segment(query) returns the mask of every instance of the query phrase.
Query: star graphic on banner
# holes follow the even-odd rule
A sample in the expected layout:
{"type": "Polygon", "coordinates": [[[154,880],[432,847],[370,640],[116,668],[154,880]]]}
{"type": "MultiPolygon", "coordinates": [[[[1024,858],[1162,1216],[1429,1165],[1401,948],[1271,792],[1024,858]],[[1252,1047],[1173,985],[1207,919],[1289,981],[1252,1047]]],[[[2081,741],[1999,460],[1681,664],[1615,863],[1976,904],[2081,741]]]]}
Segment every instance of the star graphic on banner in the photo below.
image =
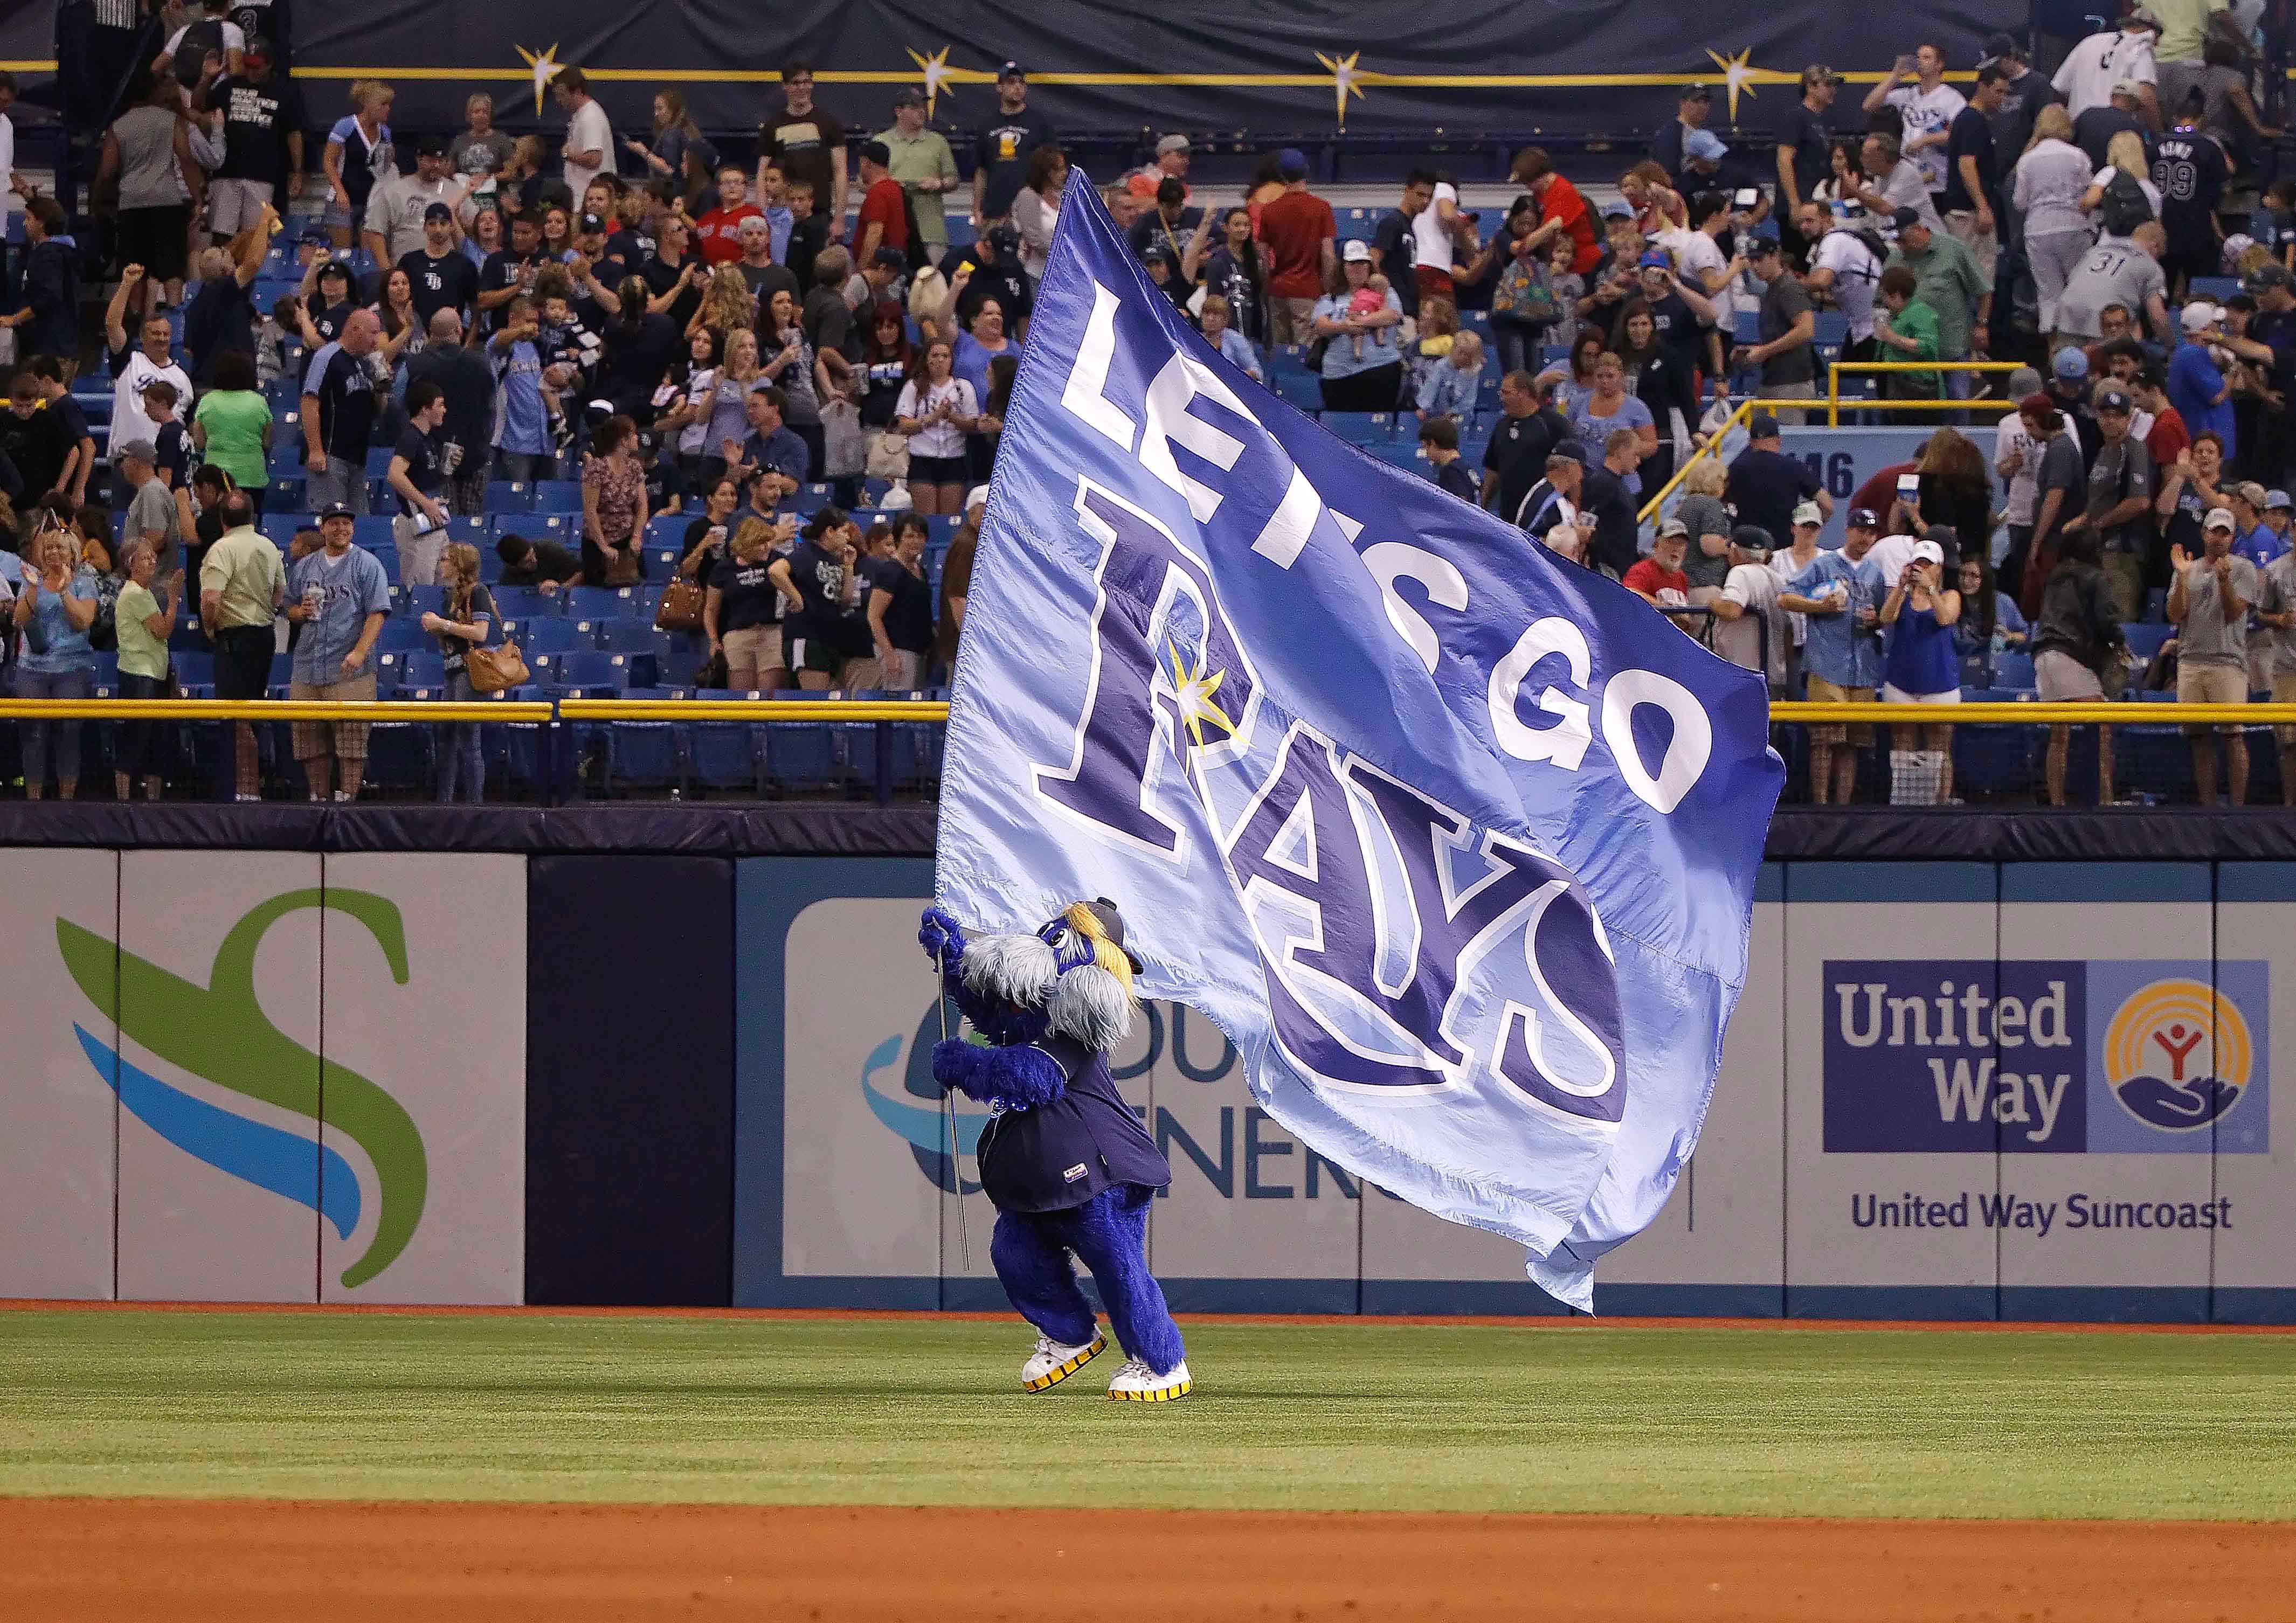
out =
{"type": "Polygon", "coordinates": [[[1234,736],[1237,725],[1212,701],[1225,678],[1224,671],[1204,676],[1200,664],[1195,669],[1186,668],[1175,645],[1167,641],[1172,664],[1172,677],[1182,721],[1190,734],[1193,746],[1201,750],[1205,744],[1203,727],[1207,722],[1234,736]]]}
{"type": "Polygon", "coordinates": [[[567,65],[554,61],[555,42],[539,53],[530,52],[521,45],[515,47],[529,67],[532,76],[536,111],[537,116],[542,112],[545,95],[551,84],[567,65]]]}
{"type": "Polygon", "coordinates": [[[1751,82],[1754,70],[1749,65],[1750,47],[1726,58],[1710,47],[1707,53],[1718,68],[1723,70],[1728,101],[1728,115],[1734,126],[1737,119],[1739,97],[1742,92],[1751,99],[1756,95],[1751,82]]]}
{"type": "Polygon", "coordinates": [[[945,89],[954,93],[953,70],[947,61],[952,47],[945,46],[929,58],[912,48],[906,52],[923,74],[928,118],[933,116],[938,95],[945,89]]]}
{"type": "Polygon", "coordinates": [[[1359,50],[1342,57],[1316,53],[1317,59],[1334,77],[1335,114],[1338,127],[1344,128],[1348,100],[1350,95],[1361,100],[1365,93],[1357,82],[1357,65],[1361,53],[1359,50]]]}

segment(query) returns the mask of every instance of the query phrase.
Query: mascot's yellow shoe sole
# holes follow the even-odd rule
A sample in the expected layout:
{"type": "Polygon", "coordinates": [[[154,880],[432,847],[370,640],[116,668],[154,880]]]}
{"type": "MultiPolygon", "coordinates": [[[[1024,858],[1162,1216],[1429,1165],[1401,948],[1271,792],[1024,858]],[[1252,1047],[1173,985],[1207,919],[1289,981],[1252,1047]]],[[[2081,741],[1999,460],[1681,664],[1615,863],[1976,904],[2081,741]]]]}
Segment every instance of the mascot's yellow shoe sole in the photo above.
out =
{"type": "Polygon", "coordinates": [[[1081,1346],[1062,1346],[1040,1336],[1036,1349],[1024,1366],[1021,1381],[1025,1389],[1032,1393],[1046,1392],[1070,1377],[1108,1347],[1105,1336],[1096,1332],[1090,1343],[1081,1346]]]}
{"type": "Polygon", "coordinates": [[[1141,1360],[1129,1361],[1111,1385],[1108,1395],[1111,1400],[1150,1403],[1171,1402],[1185,1398],[1193,1390],[1193,1382],[1185,1360],[1162,1375],[1151,1371],[1141,1360]]]}

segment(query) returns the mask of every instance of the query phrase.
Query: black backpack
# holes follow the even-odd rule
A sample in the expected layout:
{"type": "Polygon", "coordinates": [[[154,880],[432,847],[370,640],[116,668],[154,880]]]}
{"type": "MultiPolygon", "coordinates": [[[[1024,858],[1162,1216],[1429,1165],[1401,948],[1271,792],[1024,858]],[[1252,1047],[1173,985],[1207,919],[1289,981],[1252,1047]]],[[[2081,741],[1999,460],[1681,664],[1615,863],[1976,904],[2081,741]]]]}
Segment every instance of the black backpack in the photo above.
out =
{"type": "Polygon", "coordinates": [[[1877,284],[1889,256],[1889,246],[1871,225],[1863,227],[1839,226],[1833,229],[1842,234],[1850,235],[1873,256],[1874,264],[1871,268],[1846,273],[1858,275],[1871,284],[1877,284]]]}
{"type": "Polygon", "coordinates": [[[2104,235],[2125,238],[2155,217],[2151,204],[2137,179],[2116,167],[2105,184],[2099,209],[2099,220],[2104,235]]]}
{"type": "Polygon", "coordinates": [[[174,63],[176,79],[188,90],[199,83],[205,55],[210,51],[223,57],[226,48],[225,23],[219,20],[201,19],[188,24],[176,51],[174,63]]]}

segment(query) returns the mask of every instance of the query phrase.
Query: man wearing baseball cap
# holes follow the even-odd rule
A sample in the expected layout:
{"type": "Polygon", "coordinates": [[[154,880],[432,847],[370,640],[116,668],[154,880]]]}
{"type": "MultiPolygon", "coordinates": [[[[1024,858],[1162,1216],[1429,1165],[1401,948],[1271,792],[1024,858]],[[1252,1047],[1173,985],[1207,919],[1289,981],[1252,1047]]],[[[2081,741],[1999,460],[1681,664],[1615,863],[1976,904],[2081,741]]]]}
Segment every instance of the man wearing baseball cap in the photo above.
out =
{"type": "Polygon", "coordinates": [[[1268,259],[1268,287],[1273,342],[1279,346],[1313,342],[1315,305],[1337,275],[1336,221],[1329,204],[1308,190],[1308,163],[1300,150],[1285,148],[1277,154],[1278,175],[1285,190],[1262,209],[1259,233],[1268,259]]]}
{"type": "MultiPolygon", "coordinates": [[[[1880,680],[1882,649],[1877,631],[1879,611],[1889,589],[1866,553],[1872,532],[1849,534],[1841,549],[1817,552],[1810,563],[1787,583],[1776,600],[1779,608],[1808,616],[1803,660],[1808,698],[1812,702],[1848,704],[1870,703],[1880,680]]],[[[1808,730],[1811,799],[1816,804],[1849,804],[1853,797],[1857,758],[1873,740],[1871,724],[1813,724],[1808,730]]],[[[1793,522],[1797,554],[1813,544],[1823,516],[1814,501],[1795,509],[1793,522]]]]}
{"type": "Polygon", "coordinates": [[[1984,41],[1978,67],[1998,66],[2006,87],[2004,100],[1993,116],[1995,148],[2005,171],[2026,149],[2040,109],[2054,100],[2047,78],[2032,70],[2025,47],[2012,34],[1996,33],[1984,41]]]}
{"type": "MultiPolygon", "coordinates": [[[[2245,275],[2243,290],[2255,300],[2256,311],[2248,323],[2244,337],[2224,332],[2219,342],[2239,358],[2266,369],[2271,389],[2296,401],[2296,282],[2286,266],[2276,260],[2267,260],[2245,275]]],[[[2296,416],[2286,411],[2265,411],[2256,420],[2261,444],[2239,447],[2243,463],[2276,471],[2296,462],[2296,416]]]]}
{"type": "MultiPolygon", "coordinates": [[[[2233,705],[2248,701],[2250,678],[2247,651],[2249,611],[2259,603],[2259,586],[2256,566],[2234,553],[2237,522],[2229,509],[2212,509],[2202,521],[2202,557],[2192,558],[2180,545],[2171,549],[2173,580],[2166,604],[2167,619],[2178,627],[2177,702],[2233,705]]],[[[2217,790],[2215,728],[2188,727],[2200,805],[2213,807],[2217,790]]],[[[2248,770],[2245,739],[2238,727],[2223,728],[2232,805],[2244,805],[2248,770]]]]}
{"type": "Polygon", "coordinates": [[[1692,83],[1681,90],[1676,119],[1663,127],[1653,140],[1648,155],[1669,175],[1671,184],[1680,190],[1685,184],[1686,140],[1692,131],[1703,129],[1711,113],[1712,93],[1704,83],[1692,83]]]}
{"type": "Polygon", "coordinates": [[[361,243],[381,266],[392,266],[425,245],[426,212],[433,203],[449,203],[460,188],[450,174],[447,143],[439,136],[425,136],[417,146],[417,166],[414,175],[392,173],[375,185],[369,199],[361,243]]]}
{"type": "Polygon", "coordinates": [[[422,247],[399,259],[398,267],[408,275],[414,311],[426,327],[431,316],[440,309],[452,309],[467,320],[474,308],[479,291],[479,269],[458,245],[460,234],[449,205],[436,201],[424,209],[422,247]]]}
{"type": "Polygon", "coordinates": [[[1796,504],[1809,502],[1818,505],[1822,521],[1832,513],[1833,501],[1807,464],[1781,452],[1780,423],[1768,411],[1757,410],[1748,422],[1749,444],[1731,465],[1724,497],[1742,521],[1759,526],[1775,538],[1789,535],[1796,504]]]}
{"type": "Polygon", "coordinates": [[[1773,696],[1786,693],[1787,659],[1792,642],[1786,617],[1776,606],[1782,586],[1777,573],[1769,567],[1771,537],[1756,527],[1741,525],[1732,529],[1726,553],[1728,570],[1719,592],[1706,603],[1714,619],[1712,646],[1716,653],[1742,668],[1764,672],[1773,696]]]}
{"type": "Polygon", "coordinates": [[[2135,401],[2128,390],[2115,382],[2101,385],[2093,396],[2101,443],[2089,468],[2085,510],[2065,522],[2062,533],[2089,532],[2096,537],[2103,567],[2121,620],[2136,621],[2144,604],[2143,567],[2152,533],[2149,515],[2158,487],[2158,472],[2144,443],[2131,432],[2135,401]]]}
{"type": "Polygon", "coordinates": [[[912,86],[898,90],[893,98],[895,124],[873,138],[887,150],[889,173],[902,187],[914,211],[919,233],[931,256],[937,260],[949,244],[943,198],[962,184],[947,138],[927,126],[926,97],[912,86]]]}
{"type": "Polygon", "coordinates": [[[1002,64],[997,81],[998,110],[979,137],[972,187],[976,228],[1006,218],[1025,183],[1030,156],[1040,146],[1058,145],[1058,136],[1050,120],[1028,105],[1028,84],[1021,64],[1012,60],[1002,64]]]}
{"type": "MultiPolygon", "coordinates": [[[[1809,64],[1801,71],[1801,99],[1791,112],[1777,139],[1775,160],[1782,205],[1777,213],[1791,227],[1800,203],[1814,195],[1816,187],[1829,176],[1831,163],[1832,135],[1825,116],[1836,98],[1842,78],[1824,64],[1809,64]]],[[[1797,235],[1797,246],[1807,246],[1797,235]]]]}
{"type": "Polygon", "coordinates": [[[910,248],[905,192],[890,174],[890,152],[883,141],[873,140],[863,143],[858,152],[859,175],[865,193],[857,219],[858,262],[869,264],[880,248],[890,247],[906,255],[910,248]]]}
{"type": "MultiPolygon", "coordinates": [[[[1638,560],[1623,573],[1622,584],[1654,607],[1681,609],[1688,607],[1689,581],[1682,568],[1689,543],[1687,526],[1679,518],[1668,518],[1660,522],[1651,554],[1638,560]]],[[[1692,629],[1685,619],[1677,619],[1676,625],[1686,630],[1692,629]]]]}

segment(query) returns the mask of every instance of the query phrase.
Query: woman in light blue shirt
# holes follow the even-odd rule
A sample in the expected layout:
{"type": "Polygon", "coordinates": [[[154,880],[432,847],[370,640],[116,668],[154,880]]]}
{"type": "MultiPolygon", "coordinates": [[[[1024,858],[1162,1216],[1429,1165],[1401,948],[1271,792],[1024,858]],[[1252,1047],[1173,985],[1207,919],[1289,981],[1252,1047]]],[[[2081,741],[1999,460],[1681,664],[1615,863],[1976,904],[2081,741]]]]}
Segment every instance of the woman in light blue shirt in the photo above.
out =
{"type": "Polygon", "coordinates": [[[1400,303],[1391,288],[1385,291],[1377,308],[1352,313],[1357,296],[1367,291],[1373,271],[1368,243],[1355,240],[1346,245],[1342,260],[1342,286],[1317,301],[1314,310],[1315,333],[1324,343],[1321,373],[1324,410],[1338,412],[1381,412],[1397,409],[1403,382],[1403,364],[1397,333],[1403,318],[1400,303]]]}
{"type": "MultiPolygon", "coordinates": [[[[96,657],[87,635],[98,614],[98,586],[94,571],[80,562],[76,543],[67,531],[53,528],[42,533],[36,543],[37,573],[25,573],[20,582],[12,617],[25,641],[18,664],[16,696],[20,699],[92,699],[96,657]]],[[[77,797],[83,722],[21,723],[22,766],[28,799],[41,799],[45,788],[50,727],[56,726],[55,765],[60,797],[69,800],[77,797]]]]}

